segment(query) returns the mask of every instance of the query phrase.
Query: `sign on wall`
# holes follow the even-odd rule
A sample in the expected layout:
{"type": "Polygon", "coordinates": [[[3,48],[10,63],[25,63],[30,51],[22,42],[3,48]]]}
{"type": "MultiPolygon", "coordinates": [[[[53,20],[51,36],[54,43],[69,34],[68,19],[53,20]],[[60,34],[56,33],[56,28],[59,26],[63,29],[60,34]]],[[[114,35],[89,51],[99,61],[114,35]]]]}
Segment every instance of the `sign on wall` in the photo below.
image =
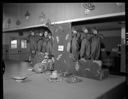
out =
{"type": "Polygon", "coordinates": [[[58,47],[58,51],[64,51],[64,46],[63,45],[59,45],[58,47]]]}

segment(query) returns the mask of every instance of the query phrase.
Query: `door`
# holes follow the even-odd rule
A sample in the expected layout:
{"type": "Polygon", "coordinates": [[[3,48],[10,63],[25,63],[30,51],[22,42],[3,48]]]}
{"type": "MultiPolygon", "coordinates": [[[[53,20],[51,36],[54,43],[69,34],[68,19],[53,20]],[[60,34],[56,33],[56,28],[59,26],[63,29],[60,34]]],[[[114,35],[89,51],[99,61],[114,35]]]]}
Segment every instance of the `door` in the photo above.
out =
{"type": "Polygon", "coordinates": [[[14,60],[23,61],[28,59],[29,52],[28,48],[29,49],[28,47],[27,40],[26,38],[20,37],[11,37],[10,40],[9,53],[9,58],[10,60],[14,60]]]}

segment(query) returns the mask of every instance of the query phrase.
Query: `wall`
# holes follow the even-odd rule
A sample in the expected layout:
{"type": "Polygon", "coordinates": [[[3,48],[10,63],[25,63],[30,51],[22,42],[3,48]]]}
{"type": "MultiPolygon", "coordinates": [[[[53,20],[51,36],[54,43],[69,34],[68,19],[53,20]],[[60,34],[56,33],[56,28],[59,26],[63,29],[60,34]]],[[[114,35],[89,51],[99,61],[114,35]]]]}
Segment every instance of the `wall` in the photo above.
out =
{"type": "MultiPolygon", "coordinates": [[[[2,45],[3,45],[2,47],[4,48],[2,48],[3,53],[2,54],[3,54],[3,58],[5,60],[13,59],[16,60],[17,58],[13,57],[16,56],[17,53],[19,54],[18,51],[21,50],[21,49],[18,48],[17,50],[15,50],[13,54],[11,53],[13,51],[10,49],[10,42],[12,38],[16,37],[15,38],[20,38],[20,37],[23,37],[23,38],[28,36],[28,33],[24,33],[23,36],[19,36],[19,34],[17,32],[12,32],[12,33],[3,33],[3,35],[2,35],[2,45]],[[14,54],[14,53],[16,53],[14,54]]],[[[27,51],[22,50],[22,53],[19,53],[22,54],[22,57],[19,58],[19,61],[21,58],[25,59],[23,58],[23,56],[25,56],[26,57],[25,55],[28,55],[29,53],[28,53],[28,48],[27,48],[27,51]],[[24,54],[26,54],[24,55],[24,54]],[[25,52],[25,53],[24,52],[25,52]],[[24,54],[23,53],[24,53],[24,54]]],[[[19,45],[19,43],[18,44],[19,45]]],[[[27,45],[27,46],[29,46],[27,45]]]]}
{"type": "Polygon", "coordinates": [[[106,37],[101,41],[104,43],[106,50],[111,51],[112,51],[112,48],[116,48],[118,44],[122,43],[121,42],[121,37],[106,37]]]}
{"type": "MultiPolygon", "coordinates": [[[[10,33],[3,33],[2,36],[2,42],[3,40],[2,44],[5,45],[9,45],[10,43],[11,36],[12,37],[20,37],[18,33],[17,32],[14,32],[10,33]]],[[[23,36],[21,37],[26,37],[30,34],[26,33],[23,33],[23,36]]]]}
{"type": "MultiPolygon", "coordinates": [[[[21,28],[29,26],[32,26],[42,24],[39,17],[40,16],[42,11],[46,15],[46,19],[48,19],[48,17],[51,21],[52,22],[62,21],[74,19],[81,18],[88,18],[94,16],[108,14],[123,12],[125,12],[125,7],[124,3],[123,6],[117,6],[116,3],[94,3],[95,7],[95,11],[94,9],[90,14],[86,15],[84,13],[84,9],[81,4],[83,3],[13,3],[11,4],[4,4],[3,11],[3,31],[14,29],[21,28]],[[28,20],[25,19],[25,14],[27,10],[29,11],[31,15],[30,14],[30,19],[28,20]],[[10,26],[8,29],[7,24],[7,22],[8,18],[11,18],[12,21],[10,26]],[[18,26],[16,25],[16,21],[18,18],[21,22],[22,23],[18,26]]],[[[44,24],[46,22],[45,20],[44,24]]]]}
{"type": "Polygon", "coordinates": [[[100,31],[101,35],[102,33],[104,37],[105,38],[100,41],[103,42],[105,44],[106,50],[107,50],[111,51],[113,47],[114,48],[117,47],[118,44],[121,44],[121,29],[119,30],[114,30],[108,31],[110,30],[106,31],[100,31]]]}

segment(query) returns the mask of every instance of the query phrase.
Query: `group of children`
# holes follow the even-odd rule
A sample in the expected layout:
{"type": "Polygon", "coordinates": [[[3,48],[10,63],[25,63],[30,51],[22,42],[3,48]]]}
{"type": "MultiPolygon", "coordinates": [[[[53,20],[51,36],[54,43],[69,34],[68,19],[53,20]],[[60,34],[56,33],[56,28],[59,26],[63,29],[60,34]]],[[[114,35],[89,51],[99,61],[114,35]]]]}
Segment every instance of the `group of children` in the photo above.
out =
{"type": "MultiPolygon", "coordinates": [[[[103,36],[99,34],[97,30],[92,28],[93,29],[87,28],[83,28],[85,29],[77,30],[73,29],[72,34],[71,40],[70,53],[72,54],[74,61],[78,61],[79,59],[92,60],[97,60],[99,59],[100,51],[100,39],[104,37],[103,36]]],[[[37,54],[35,53],[43,53],[45,54],[43,55],[47,57],[48,55],[52,55],[52,48],[53,44],[52,39],[52,33],[48,32],[49,31],[45,31],[42,33],[38,33],[38,37],[34,32],[31,32],[31,35],[29,37],[30,44],[30,48],[31,54],[30,53],[31,59],[37,54]],[[48,53],[49,54],[46,54],[44,53],[48,53]]],[[[39,64],[38,65],[36,64],[37,68],[39,64]]],[[[42,61],[43,63],[43,60],[42,61]]]]}
{"type": "Polygon", "coordinates": [[[30,47],[30,51],[29,62],[30,60],[33,65],[33,70],[36,72],[42,72],[48,69],[51,70],[53,70],[53,66],[54,60],[52,53],[52,45],[53,47],[52,40],[52,33],[48,31],[43,31],[39,33],[34,33],[32,30],[31,33],[28,37],[28,39],[30,47]],[[42,59],[39,59],[40,58],[42,59]]]}
{"type": "Polygon", "coordinates": [[[70,52],[73,54],[74,58],[75,61],[76,59],[76,61],[82,58],[84,58],[86,60],[91,60],[89,59],[93,60],[97,60],[99,59],[100,51],[100,39],[104,37],[100,34],[98,32],[96,29],[84,28],[85,29],[77,30],[73,29],[72,33],[71,44],[70,52]]]}
{"type": "Polygon", "coordinates": [[[34,33],[32,30],[31,33],[28,37],[29,44],[30,48],[29,46],[30,50],[30,55],[29,59],[31,62],[31,59],[35,56],[37,52],[42,52],[43,53],[48,52],[50,55],[52,52],[52,44],[53,46],[52,41],[52,33],[51,33],[47,31],[42,32],[38,33],[34,33]]]}

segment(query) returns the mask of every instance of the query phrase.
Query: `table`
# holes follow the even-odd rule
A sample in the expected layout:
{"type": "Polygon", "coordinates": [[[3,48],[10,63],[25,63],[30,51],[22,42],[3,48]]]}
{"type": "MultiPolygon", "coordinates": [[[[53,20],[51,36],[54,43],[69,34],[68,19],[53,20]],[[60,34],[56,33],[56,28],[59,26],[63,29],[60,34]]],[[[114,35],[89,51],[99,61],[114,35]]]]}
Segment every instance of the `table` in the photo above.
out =
{"type": "MultiPolygon", "coordinates": [[[[5,75],[3,78],[3,87],[4,99],[117,99],[117,97],[120,98],[123,94],[120,93],[123,92],[124,94],[125,82],[125,77],[119,76],[111,75],[107,78],[101,81],[89,79],[87,78],[78,77],[83,81],[79,83],[70,84],[64,81],[60,82],[49,82],[46,78],[44,74],[34,74],[28,78],[29,79],[23,82],[24,83],[19,83],[14,80],[10,79],[5,73],[5,75]]],[[[27,70],[23,71],[26,72],[26,71],[27,70]]]]}

